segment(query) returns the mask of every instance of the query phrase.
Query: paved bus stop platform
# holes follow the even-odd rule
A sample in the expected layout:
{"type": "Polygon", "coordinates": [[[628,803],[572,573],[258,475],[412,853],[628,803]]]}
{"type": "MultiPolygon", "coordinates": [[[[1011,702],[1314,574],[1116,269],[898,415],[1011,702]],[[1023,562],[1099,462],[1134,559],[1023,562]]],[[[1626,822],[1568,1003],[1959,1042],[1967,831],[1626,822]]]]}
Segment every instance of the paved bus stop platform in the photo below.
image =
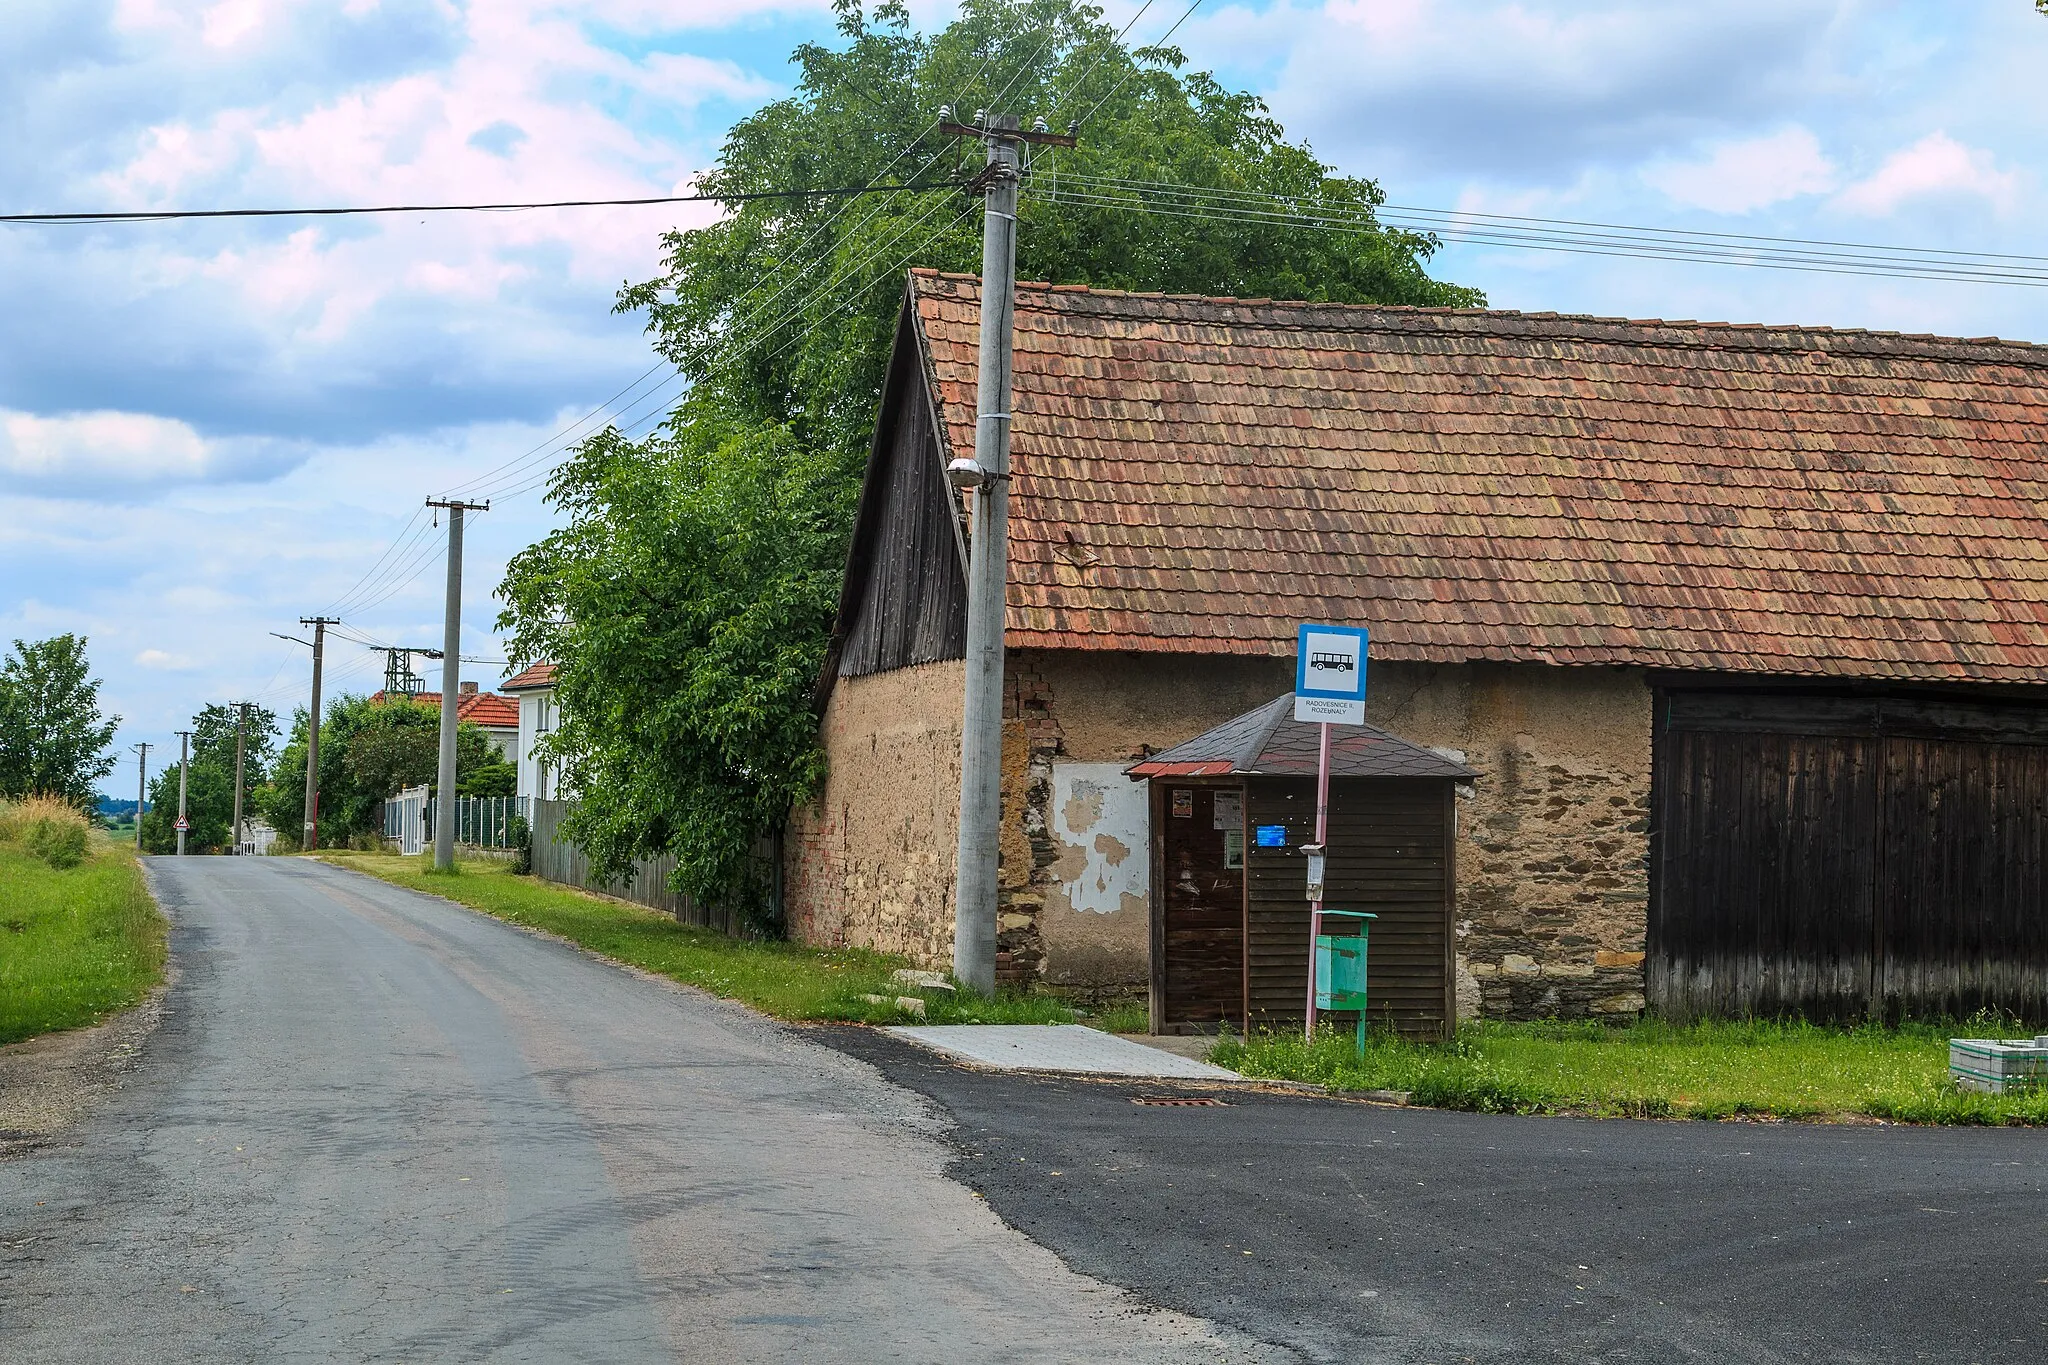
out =
{"type": "Polygon", "coordinates": [[[991,1069],[1153,1078],[1229,1081],[1242,1080],[1236,1073],[1209,1063],[1077,1025],[935,1025],[892,1027],[886,1031],[964,1062],[991,1069]]]}

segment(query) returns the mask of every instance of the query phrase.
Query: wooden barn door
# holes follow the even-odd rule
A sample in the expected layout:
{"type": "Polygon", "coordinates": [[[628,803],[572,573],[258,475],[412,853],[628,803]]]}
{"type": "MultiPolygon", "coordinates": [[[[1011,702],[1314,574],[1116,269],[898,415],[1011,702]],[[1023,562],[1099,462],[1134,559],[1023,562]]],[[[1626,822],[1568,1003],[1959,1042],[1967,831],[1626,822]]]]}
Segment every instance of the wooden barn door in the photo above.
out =
{"type": "Polygon", "coordinates": [[[1671,1017],[1797,1014],[1814,1018],[1955,1015],[1994,1005],[2034,1019],[2048,1017],[2048,718],[2040,708],[1895,698],[1678,692],[1660,699],[1655,747],[1653,866],[1648,962],[1650,999],[1671,1017]]]}
{"type": "Polygon", "coordinates": [[[1160,862],[1153,892],[1160,906],[1161,1026],[1166,1033],[1211,1027],[1225,1021],[1243,1025],[1244,828],[1242,787],[1178,785],[1164,778],[1155,783],[1154,829],[1160,842],[1160,862]]]}

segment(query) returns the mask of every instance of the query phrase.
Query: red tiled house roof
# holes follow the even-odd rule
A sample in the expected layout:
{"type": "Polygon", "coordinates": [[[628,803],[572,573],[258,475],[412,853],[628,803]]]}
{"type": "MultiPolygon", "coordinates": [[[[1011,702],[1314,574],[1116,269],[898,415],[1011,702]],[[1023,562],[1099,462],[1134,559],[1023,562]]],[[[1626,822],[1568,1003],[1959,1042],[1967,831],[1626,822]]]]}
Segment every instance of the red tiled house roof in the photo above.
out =
{"type": "MultiPolygon", "coordinates": [[[[1021,647],[1289,654],[1298,620],[1369,624],[1376,657],[1425,661],[1495,660],[1868,677],[2037,682],[2048,663],[2048,347],[1854,331],[1141,295],[1027,284],[1018,287],[1007,641],[1021,647]]],[[[941,460],[972,453],[979,283],[971,277],[915,272],[909,302],[941,432],[941,460]]]]}
{"type": "MultiPolygon", "coordinates": [[[[518,726],[518,706],[516,700],[496,694],[479,692],[458,695],[457,714],[458,721],[466,721],[488,728],[517,730],[518,726]]],[[[442,694],[434,692],[421,692],[406,699],[419,704],[439,708],[442,694]]],[[[380,690],[371,697],[373,704],[387,700],[387,693],[380,690]]]]}
{"type": "Polygon", "coordinates": [[[539,663],[530,666],[501,684],[501,690],[507,692],[534,690],[551,687],[555,680],[556,666],[552,663],[539,663]]]}

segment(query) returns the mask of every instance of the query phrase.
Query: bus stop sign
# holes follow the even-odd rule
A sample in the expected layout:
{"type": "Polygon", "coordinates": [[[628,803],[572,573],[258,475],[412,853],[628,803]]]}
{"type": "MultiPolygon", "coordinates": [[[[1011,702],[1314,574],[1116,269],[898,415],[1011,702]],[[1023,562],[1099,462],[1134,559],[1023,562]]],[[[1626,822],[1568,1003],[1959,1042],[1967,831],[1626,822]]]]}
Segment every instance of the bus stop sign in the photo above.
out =
{"type": "Polygon", "coordinates": [[[1299,722],[1362,725],[1364,721],[1368,632],[1362,628],[1328,625],[1302,624],[1297,629],[1297,671],[1294,718],[1299,722]]]}

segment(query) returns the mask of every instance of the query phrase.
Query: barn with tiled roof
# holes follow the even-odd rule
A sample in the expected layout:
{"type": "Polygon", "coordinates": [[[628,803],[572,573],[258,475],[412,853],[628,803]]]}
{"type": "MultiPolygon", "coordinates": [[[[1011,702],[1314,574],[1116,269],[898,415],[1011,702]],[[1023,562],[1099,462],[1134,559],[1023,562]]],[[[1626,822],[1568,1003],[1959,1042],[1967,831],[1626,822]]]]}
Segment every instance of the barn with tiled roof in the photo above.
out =
{"type": "MultiPolygon", "coordinates": [[[[2048,712],[2048,349],[2020,343],[1838,330],[1137,295],[1027,284],[1017,289],[1007,625],[1010,684],[1002,941],[1009,975],[1104,987],[1139,981],[1152,932],[1149,897],[1054,801],[1085,780],[1122,812],[1110,846],[1151,837],[1096,774],[1187,740],[1285,689],[1297,622],[1361,624],[1372,630],[1370,720],[1457,756],[1480,774],[1460,803],[1458,967],[1465,1007],[1499,1015],[1689,1012],[2048,1009],[2048,712]]],[[[978,281],[919,272],[909,282],[821,699],[832,777],[789,841],[792,920],[816,939],[877,943],[943,961],[949,942],[967,528],[942,469],[973,443],[978,281]],[[869,801],[869,789],[930,792],[930,799],[869,801]]]]}

